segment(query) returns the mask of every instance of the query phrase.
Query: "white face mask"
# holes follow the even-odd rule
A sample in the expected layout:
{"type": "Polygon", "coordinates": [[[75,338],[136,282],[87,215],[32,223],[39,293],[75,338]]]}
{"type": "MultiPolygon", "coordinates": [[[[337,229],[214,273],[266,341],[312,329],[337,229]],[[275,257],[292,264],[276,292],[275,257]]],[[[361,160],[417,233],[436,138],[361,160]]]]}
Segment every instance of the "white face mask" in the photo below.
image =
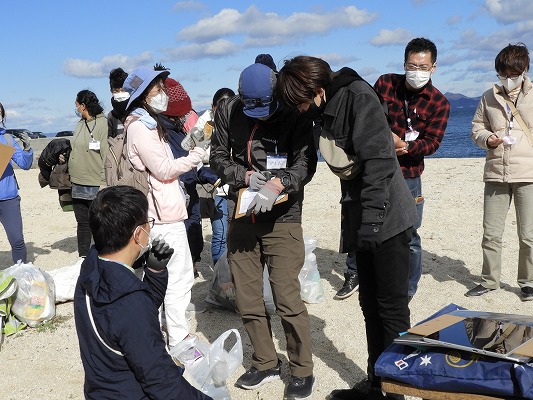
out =
{"type": "Polygon", "coordinates": [[[130,94],[127,92],[117,92],[112,94],[112,96],[115,101],[120,102],[127,100],[130,98],[130,94]]]}
{"type": "Polygon", "coordinates": [[[166,111],[168,104],[169,99],[165,92],[162,92],[151,98],[149,104],[152,109],[157,113],[160,113],[166,111]]]}
{"type": "Polygon", "coordinates": [[[137,260],[142,256],[148,251],[150,250],[152,245],[153,239],[149,236],[148,232],[141,227],[139,225],[138,229],[139,228],[145,232],[148,237],[148,242],[146,246],[142,246],[141,244],[137,243],[141,249],[136,259],[137,260]]]}
{"type": "Polygon", "coordinates": [[[518,77],[518,78],[514,80],[510,78],[500,78],[501,83],[508,93],[512,91],[521,85],[523,81],[523,74],[518,77]]]}
{"type": "Polygon", "coordinates": [[[423,86],[427,84],[431,77],[431,71],[426,71],[416,70],[414,71],[405,71],[407,83],[414,89],[419,89],[423,87],[423,86]]]}

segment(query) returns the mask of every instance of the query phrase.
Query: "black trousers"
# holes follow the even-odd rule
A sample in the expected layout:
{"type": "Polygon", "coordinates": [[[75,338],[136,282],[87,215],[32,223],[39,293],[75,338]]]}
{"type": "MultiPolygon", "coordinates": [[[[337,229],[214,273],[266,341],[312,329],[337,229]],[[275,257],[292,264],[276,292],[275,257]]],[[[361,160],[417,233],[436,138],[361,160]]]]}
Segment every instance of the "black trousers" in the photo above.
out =
{"type": "Polygon", "coordinates": [[[77,223],[77,231],[78,253],[80,257],[85,257],[88,255],[91,244],[92,236],[90,229],[89,222],[89,208],[93,200],[88,200],[72,198],[73,209],[77,223]]]}
{"type": "Polygon", "coordinates": [[[365,320],[368,354],[368,377],[374,387],[380,386],[380,379],[374,376],[374,365],[379,356],[393,341],[402,332],[406,331],[410,326],[410,313],[408,305],[409,251],[409,244],[411,228],[389,239],[373,251],[357,251],[356,256],[359,281],[359,301],[365,320]]]}

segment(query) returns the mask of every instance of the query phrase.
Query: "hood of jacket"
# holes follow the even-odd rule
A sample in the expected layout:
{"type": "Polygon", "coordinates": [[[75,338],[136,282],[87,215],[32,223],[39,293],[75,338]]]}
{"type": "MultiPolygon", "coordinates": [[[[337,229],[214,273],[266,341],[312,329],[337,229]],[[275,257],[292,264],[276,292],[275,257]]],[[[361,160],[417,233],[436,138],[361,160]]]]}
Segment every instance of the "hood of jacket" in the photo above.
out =
{"type": "Polygon", "coordinates": [[[326,99],[331,99],[339,89],[346,86],[355,81],[365,81],[356,71],[352,69],[347,67],[343,67],[338,71],[334,73],[332,82],[330,84],[326,89],[326,99]]]}
{"type": "Polygon", "coordinates": [[[81,266],[79,281],[82,288],[89,293],[90,297],[97,303],[106,304],[112,303],[120,298],[133,292],[146,290],[145,286],[132,271],[116,262],[112,261],[99,260],[97,251],[93,246],[81,266]]]}

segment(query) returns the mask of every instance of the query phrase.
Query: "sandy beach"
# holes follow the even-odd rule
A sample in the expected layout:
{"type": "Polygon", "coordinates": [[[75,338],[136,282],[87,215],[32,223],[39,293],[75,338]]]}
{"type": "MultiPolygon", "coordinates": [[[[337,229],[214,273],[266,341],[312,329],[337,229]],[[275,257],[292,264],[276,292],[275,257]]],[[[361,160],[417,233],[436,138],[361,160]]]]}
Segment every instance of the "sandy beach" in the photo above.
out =
{"type": "MultiPolygon", "coordinates": [[[[494,311],[529,315],[531,304],[521,302],[516,281],[518,247],[514,209],[512,205],[507,220],[503,247],[502,288],[479,298],[465,298],[464,293],[479,282],[482,259],[480,244],[482,232],[483,186],[482,178],[484,159],[426,159],[426,168],[423,177],[423,192],[426,199],[421,233],[423,249],[423,272],[418,292],[411,303],[411,322],[415,323],[451,302],[473,310],[494,311]]],[[[320,163],[316,175],[306,187],[303,218],[304,235],[319,240],[315,252],[326,298],[322,303],[308,305],[311,322],[315,368],[317,382],[313,399],[324,399],[333,389],[350,387],[364,377],[367,357],[363,318],[356,295],[341,301],[333,300],[334,293],[342,286],[345,256],[338,254],[340,215],[338,179],[330,173],[325,164],[320,163]]],[[[3,399],[83,399],[83,374],[74,322],[72,301],[57,306],[57,314],[63,320],[47,329],[28,329],[6,339],[0,354],[0,385],[3,399]]],[[[64,213],[59,206],[56,191],[38,186],[38,168],[27,171],[16,170],[16,175],[21,189],[23,221],[29,261],[47,271],[73,264],[77,261],[76,224],[73,213],[64,213]]],[[[210,309],[191,318],[191,331],[211,342],[227,329],[236,328],[242,333],[244,352],[244,365],[227,381],[232,399],[281,399],[289,375],[282,328],[278,317],[273,317],[274,336],[283,365],[281,380],[251,391],[244,391],[234,386],[235,379],[250,366],[251,346],[238,315],[229,311],[210,309]]],[[[199,267],[200,277],[196,281],[192,291],[193,303],[202,304],[208,290],[208,282],[212,273],[210,251],[206,244],[199,267]]],[[[2,228],[0,232],[0,270],[12,264],[9,244],[2,228]]],[[[203,220],[204,234],[207,244],[211,237],[209,220],[203,220]]]]}

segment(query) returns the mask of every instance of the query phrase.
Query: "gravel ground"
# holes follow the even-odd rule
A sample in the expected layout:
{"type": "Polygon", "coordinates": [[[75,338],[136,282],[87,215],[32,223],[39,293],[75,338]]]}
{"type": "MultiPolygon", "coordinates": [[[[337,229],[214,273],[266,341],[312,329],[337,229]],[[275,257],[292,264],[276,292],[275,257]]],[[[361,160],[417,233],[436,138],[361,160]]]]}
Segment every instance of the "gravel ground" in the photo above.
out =
{"type": "MultiPolygon", "coordinates": [[[[506,226],[503,255],[502,289],[476,299],[463,297],[464,292],[478,283],[482,259],[480,246],[482,229],[483,159],[427,159],[423,182],[426,201],[422,229],[424,271],[418,292],[411,304],[411,322],[419,321],[451,302],[470,309],[525,314],[530,314],[529,304],[520,301],[516,279],[518,248],[514,211],[511,207],[506,226]]],[[[338,181],[321,162],[314,178],[307,186],[304,210],[304,235],[318,239],[318,246],[315,251],[325,294],[323,303],[309,305],[315,367],[317,382],[313,399],[323,399],[334,388],[348,388],[364,377],[367,356],[363,320],[356,296],[340,301],[333,300],[334,293],[342,286],[345,256],[338,253],[340,214],[338,181]]],[[[46,329],[28,329],[5,340],[0,356],[0,385],[3,399],[83,399],[83,375],[73,317],[73,306],[70,302],[58,305],[57,313],[63,320],[46,329]]],[[[47,271],[73,264],[77,260],[75,219],[73,213],[63,213],[59,207],[56,192],[47,188],[41,189],[37,182],[38,170],[16,171],[21,191],[24,228],[30,261],[47,271]]],[[[192,330],[202,338],[211,341],[230,328],[238,328],[243,338],[244,364],[227,382],[233,399],[281,399],[288,376],[287,359],[282,328],[278,317],[273,317],[273,335],[283,363],[282,381],[274,382],[256,390],[245,391],[232,386],[239,375],[250,366],[251,346],[238,316],[229,311],[210,309],[191,318],[192,330]]],[[[203,304],[211,274],[209,246],[205,247],[199,267],[200,275],[193,288],[193,303],[203,304]]],[[[0,230],[0,269],[11,265],[11,257],[5,233],[0,230]]],[[[210,241],[211,234],[209,222],[204,220],[205,241],[210,241]]]]}

